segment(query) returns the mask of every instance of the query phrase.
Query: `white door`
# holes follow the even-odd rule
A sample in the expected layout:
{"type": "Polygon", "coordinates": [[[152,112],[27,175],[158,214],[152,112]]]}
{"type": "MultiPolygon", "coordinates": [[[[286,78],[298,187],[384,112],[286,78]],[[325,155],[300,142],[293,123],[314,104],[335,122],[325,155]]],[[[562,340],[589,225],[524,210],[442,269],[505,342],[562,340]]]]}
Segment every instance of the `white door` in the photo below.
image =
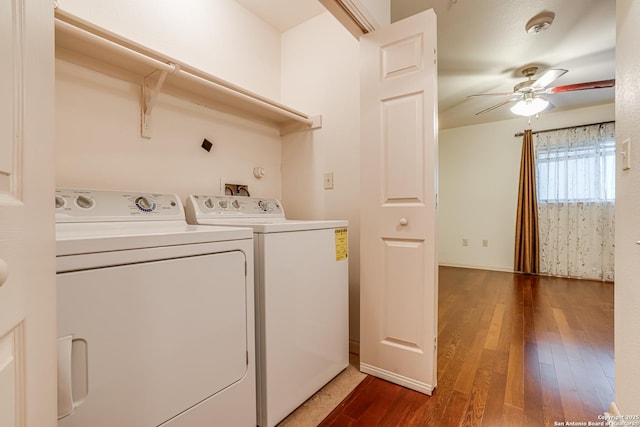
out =
{"type": "Polygon", "coordinates": [[[0,426],[52,427],[56,425],[56,390],[55,269],[53,141],[54,136],[53,113],[54,94],[53,9],[51,0],[0,0],[0,55],[2,62],[0,69],[0,426]]]}
{"type": "Polygon", "coordinates": [[[377,30],[361,37],[361,278],[361,324],[360,369],[364,372],[430,395],[436,385],[437,294],[438,284],[436,251],[437,111],[436,15],[430,10],[377,30]]]}

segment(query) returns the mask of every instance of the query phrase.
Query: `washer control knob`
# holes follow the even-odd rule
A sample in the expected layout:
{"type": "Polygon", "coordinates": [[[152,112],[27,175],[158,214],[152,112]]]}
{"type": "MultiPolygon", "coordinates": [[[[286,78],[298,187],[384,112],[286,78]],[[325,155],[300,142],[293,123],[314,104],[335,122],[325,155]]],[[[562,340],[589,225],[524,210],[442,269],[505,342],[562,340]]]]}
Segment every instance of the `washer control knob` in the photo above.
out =
{"type": "Polygon", "coordinates": [[[261,211],[266,212],[267,212],[269,208],[268,203],[267,201],[259,200],[258,203],[258,205],[261,211]]]}
{"type": "Polygon", "coordinates": [[[204,202],[205,207],[209,208],[210,209],[214,209],[215,207],[215,203],[211,198],[207,198],[204,202]]]}
{"type": "Polygon", "coordinates": [[[220,207],[220,208],[225,209],[229,208],[228,207],[228,201],[224,200],[220,200],[218,203],[220,207]]]}
{"type": "Polygon", "coordinates": [[[401,226],[406,226],[408,224],[408,220],[405,218],[401,218],[399,222],[401,226]]]}
{"type": "Polygon", "coordinates": [[[55,207],[56,209],[60,209],[64,207],[66,203],[63,197],[61,196],[55,196],[55,207]]]}
{"type": "Polygon", "coordinates": [[[135,199],[135,204],[137,208],[144,212],[152,212],[156,207],[155,201],[152,199],[148,197],[144,196],[140,196],[135,199]]]}
{"type": "Polygon", "coordinates": [[[234,199],[231,204],[234,209],[239,209],[240,207],[239,201],[236,199],[234,199]]]}
{"type": "Polygon", "coordinates": [[[75,201],[77,206],[83,209],[88,209],[92,208],[95,204],[95,202],[91,197],[82,195],[78,195],[80,196],[77,196],[75,201]]]}
{"type": "Polygon", "coordinates": [[[6,262],[2,259],[0,259],[0,287],[5,283],[8,277],[8,266],[6,262]]]}

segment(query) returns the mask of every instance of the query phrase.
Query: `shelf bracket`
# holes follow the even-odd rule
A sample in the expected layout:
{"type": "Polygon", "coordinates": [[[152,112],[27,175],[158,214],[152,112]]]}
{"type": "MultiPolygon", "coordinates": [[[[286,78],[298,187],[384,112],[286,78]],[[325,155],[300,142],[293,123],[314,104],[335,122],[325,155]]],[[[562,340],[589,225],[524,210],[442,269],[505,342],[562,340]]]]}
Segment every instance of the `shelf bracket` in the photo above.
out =
{"type": "Polygon", "coordinates": [[[299,122],[289,124],[280,128],[280,135],[282,136],[287,135],[291,133],[296,132],[303,130],[313,130],[322,128],[322,115],[315,115],[313,116],[309,116],[306,124],[299,122]]]}
{"type": "MultiPolygon", "coordinates": [[[[146,76],[145,76],[142,87],[142,98],[141,121],[141,136],[144,138],[151,139],[151,114],[156,101],[169,71],[163,70],[157,70],[146,76]],[[156,79],[155,76],[159,73],[156,79]]],[[[173,67],[172,74],[179,72],[180,66],[176,64],[171,64],[173,67]]]]}

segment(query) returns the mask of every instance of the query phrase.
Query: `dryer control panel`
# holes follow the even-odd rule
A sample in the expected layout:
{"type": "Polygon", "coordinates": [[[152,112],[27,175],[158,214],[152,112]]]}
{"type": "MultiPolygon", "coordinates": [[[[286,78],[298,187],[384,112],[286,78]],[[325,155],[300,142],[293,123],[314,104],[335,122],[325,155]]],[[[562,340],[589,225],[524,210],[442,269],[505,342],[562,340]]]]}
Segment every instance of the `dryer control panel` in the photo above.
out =
{"type": "Polygon", "coordinates": [[[131,221],[177,220],[184,221],[184,211],[179,198],[175,194],[130,192],[89,189],[57,189],[55,198],[56,222],[88,222],[131,221]]]}
{"type": "Polygon", "coordinates": [[[214,217],[253,218],[285,218],[284,210],[280,202],[275,199],[260,198],[239,196],[192,195],[187,200],[187,211],[194,210],[196,215],[200,217],[214,217]]]}

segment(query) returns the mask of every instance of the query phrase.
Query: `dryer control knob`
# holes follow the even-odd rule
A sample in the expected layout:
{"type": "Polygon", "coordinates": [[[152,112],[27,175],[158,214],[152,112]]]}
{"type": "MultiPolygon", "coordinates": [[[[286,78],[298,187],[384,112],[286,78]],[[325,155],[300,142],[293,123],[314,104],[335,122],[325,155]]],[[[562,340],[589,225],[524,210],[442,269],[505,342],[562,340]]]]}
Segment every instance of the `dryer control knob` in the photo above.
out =
{"type": "Polygon", "coordinates": [[[58,209],[62,208],[64,207],[66,203],[63,197],[61,196],[55,196],[55,208],[58,209]]]}
{"type": "Polygon", "coordinates": [[[240,208],[240,205],[237,199],[234,199],[231,204],[233,208],[238,209],[240,208]]]}
{"type": "Polygon", "coordinates": [[[88,209],[92,208],[95,204],[95,202],[91,197],[82,195],[79,195],[76,199],[75,201],[77,206],[83,209],[88,209]]]}
{"type": "Polygon", "coordinates": [[[261,211],[266,212],[269,210],[269,206],[268,201],[260,200],[258,201],[258,205],[261,211]]]}
{"type": "Polygon", "coordinates": [[[207,198],[204,202],[205,207],[209,208],[210,209],[214,209],[215,207],[215,203],[211,198],[207,198]]]}
{"type": "Polygon", "coordinates": [[[152,199],[148,197],[144,196],[139,196],[141,197],[136,198],[135,203],[136,207],[141,210],[145,212],[152,212],[156,207],[155,201],[152,199]]]}
{"type": "Polygon", "coordinates": [[[228,205],[228,201],[224,200],[220,200],[218,203],[221,209],[227,209],[228,205]]]}

